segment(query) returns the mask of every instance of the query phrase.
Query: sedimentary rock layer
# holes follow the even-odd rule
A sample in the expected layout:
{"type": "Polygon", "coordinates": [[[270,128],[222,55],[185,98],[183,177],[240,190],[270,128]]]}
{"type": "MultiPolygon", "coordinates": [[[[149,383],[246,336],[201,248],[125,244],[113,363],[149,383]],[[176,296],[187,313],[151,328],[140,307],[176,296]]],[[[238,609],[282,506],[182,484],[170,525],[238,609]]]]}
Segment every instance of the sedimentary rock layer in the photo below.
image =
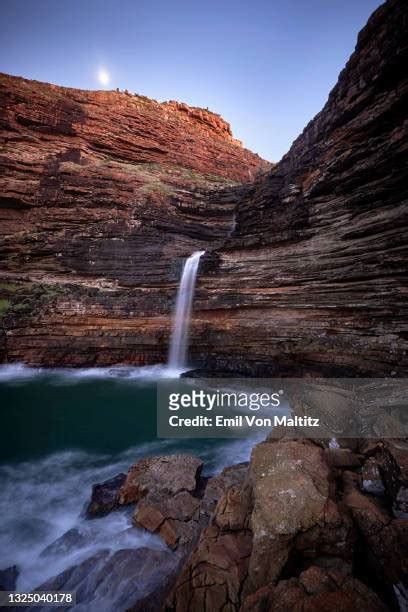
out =
{"type": "Polygon", "coordinates": [[[249,180],[270,165],[232,138],[230,127],[221,117],[207,110],[172,102],[162,104],[144,97],[121,92],[93,92],[71,89],[0,75],[0,212],[1,228],[0,251],[2,281],[0,309],[3,325],[3,358],[38,363],[68,364],[161,361],[167,345],[168,316],[176,290],[182,258],[199,248],[203,249],[230,233],[233,225],[234,192],[219,193],[223,187],[249,180]]]}
{"type": "Polygon", "coordinates": [[[408,332],[407,271],[408,249],[408,49],[407,45],[408,5],[400,0],[389,0],[374,13],[359,36],[356,48],[322,110],[309,124],[284,157],[267,176],[260,177],[238,201],[236,230],[225,246],[217,251],[212,274],[201,274],[198,287],[194,350],[197,358],[208,366],[252,372],[278,373],[299,369],[323,372],[405,374],[408,369],[408,332]]]}
{"type": "Polygon", "coordinates": [[[5,147],[1,158],[2,230],[0,249],[7,286],[3,287],[3,359],[53,364],[152,363],[166,359],[171,315],[182,258],[199,248],[208,250],[199,270],[191,346],[193,360],[206,368],[266,374],[302,372],[404,375],[408,369],[407,246],[407,153],[408,63],[406,38],[408,7],[402,0],[389,0],[376,11],[358,37],[357,46],[321,112],[309,124],[280,163],[248,184],[229,187],[219,176],[242,181],[266,165],[233,142],[229,130],[217,116],[171,103],[163,105],[119,93],[87,93],[2,77],[2,136],[5,147]]]}

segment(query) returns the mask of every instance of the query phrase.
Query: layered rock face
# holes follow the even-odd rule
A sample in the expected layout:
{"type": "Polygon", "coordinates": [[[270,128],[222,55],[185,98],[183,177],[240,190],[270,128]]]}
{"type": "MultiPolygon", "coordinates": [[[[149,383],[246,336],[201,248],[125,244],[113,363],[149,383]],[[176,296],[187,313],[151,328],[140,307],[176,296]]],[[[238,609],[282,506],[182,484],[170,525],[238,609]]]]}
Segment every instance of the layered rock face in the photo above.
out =
{"type": "Polygon", "coordinates": [[[359,36],[357,46],[321,112],[308,125],[279,164],[265,174],[265,163],[238,145],[220,116],[173,102],[160,104],[135,96],[111,92],[80,92],[3,76],[1,80],[2,174],[1,182],[2,272],[3,360],[60,365],[161,362],[166,358],[172,310],[182,258],[199,249],[207,249],[199,272],[191,347],[193,359],[204,368],[255,374],[303,373],[404,375],[408,366],[406,278],[407,243],[407,30],[408,6],[401,0],[389,0],[375,12],[359,36]],[[229,181],[246,181],[262,170],[252,183],[229,187],[229,181]]]}
{"type": "Polygon", "coordinates": [[[11,361],[22,360],[32,363],[69,364],[161,361],[166,351],[169,320],[182,258],[219,240],[232,230],[235,192],[220,193],[220,188],[250,180],[269,165],[233,139],[229,125],[219,115],[175,102],[159,103],[141,96],[117,92],[88,92],[0,75],[1,174],[0,178],[1,260],[1,311],[4,331],[2,357],[11,361]]]}
{"type": "Polygon", "coordinates": [[[194,347],[197,360],[217,369],[269,374],[307,370],[333,374],[405,374],[408,366],[406,277],[408,253],[408,198],[407,145],[408,141],[407,4],[399,0],[389,0],[374,13],[358,38],[356,49],[342,73],[325,106],[294,143],[289,152],[267,175],[259,178],[238,201],[236,230],[225,246],[217,250],[212,273],[200,276],[196,303],[198,310],[194,347]]]}

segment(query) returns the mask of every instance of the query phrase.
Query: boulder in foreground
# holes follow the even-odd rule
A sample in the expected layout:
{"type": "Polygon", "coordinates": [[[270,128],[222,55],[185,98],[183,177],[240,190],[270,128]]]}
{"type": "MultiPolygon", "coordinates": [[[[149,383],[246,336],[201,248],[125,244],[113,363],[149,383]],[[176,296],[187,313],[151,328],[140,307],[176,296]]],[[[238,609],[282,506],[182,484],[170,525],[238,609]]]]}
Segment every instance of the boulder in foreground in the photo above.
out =
{"type": "Polygon", "coordinates": [[[193,492],[196,488],[197,484],[197,480],[201,472],[203,462],[199,459],[190,455],[184,454],[160,456],[140,460],[131,467],[119,494],[119,502],[121,505],[139,501],[149,494],[157,493],[158,494],[164,493],[174,495],[183,491],[193,492]]]}

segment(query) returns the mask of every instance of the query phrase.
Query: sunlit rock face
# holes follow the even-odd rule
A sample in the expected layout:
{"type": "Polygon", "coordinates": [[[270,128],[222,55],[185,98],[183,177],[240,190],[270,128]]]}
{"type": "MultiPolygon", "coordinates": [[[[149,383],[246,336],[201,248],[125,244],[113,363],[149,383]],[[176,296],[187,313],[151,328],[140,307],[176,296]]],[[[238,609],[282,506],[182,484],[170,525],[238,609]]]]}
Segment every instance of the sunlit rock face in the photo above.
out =
{"type": "Polygon", "coordinates": [[[271,165],[244,148],[232,136],[229,124],[212,112],[175,102],[161,104],[142,96],[110,91],[91,92],[72,89],[0,75],[0,228],[2,349],[1,359],[60,365],[163,362],[167,349],[170,319],[183,259],[196,250],[205,250],[228,235],[232,228],[236,186],[251,179],[271,165]],[[227,185],[232,191],[222,192],[227,185]]]}
{"type": "Polygon", "coordinates": [[[359,36],[356,48],[322,110],[307,126],[286,155],[267,176],[260,177],[237,203],[236,230],[225,246],[217,250],[212,271],[200,279],[196,295],[197,316],[195,350],[197,359],[207,366],[253,373],[309,372],[346,374],[353,373],[404,374],[408,368],[407,300],[406,285],[408,250],[408,200],[407,144],[408,139],[407,4],[395,0],[387,2],[374,13],[359,36]]]}
{"type": "Polygon", "coordinates": [[[406,31],[408,7],[402,0],[389,0],[375,12],[358,37],[357,46],[321,112],[311,121],[283,159],[272,168],[235,142],[227,125],[219,116],[174,102],[163,104],[121,93],[69,90],[4,76],[1,80],[1,253],[4,282],[1,299],[3,359],[52,364],[152,363],[166,360],[171,319],[183,258],[198,250],[207,251],[201,260],[195,297],[190,349],[192,362],[207,369],[267,375],[290,373],[403,375],[408,369],[406,277],[407,245],[407,120],[408,96],[406,31]]]}

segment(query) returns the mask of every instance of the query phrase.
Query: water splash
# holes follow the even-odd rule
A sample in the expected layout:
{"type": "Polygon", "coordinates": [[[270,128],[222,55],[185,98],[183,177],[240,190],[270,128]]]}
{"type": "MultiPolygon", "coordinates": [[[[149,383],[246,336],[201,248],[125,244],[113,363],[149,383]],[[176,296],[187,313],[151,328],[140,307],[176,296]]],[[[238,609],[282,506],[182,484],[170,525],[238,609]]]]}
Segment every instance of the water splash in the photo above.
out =
{"type": "Polygon", "coordinates": [[[186,364],[189,330],[194,292],[199,262],[205,251],[197,251],[190,256],[185,262],[178,291],[170,347],[168,363],[168,369],[171,371],[182,371],[186,364]]]}

